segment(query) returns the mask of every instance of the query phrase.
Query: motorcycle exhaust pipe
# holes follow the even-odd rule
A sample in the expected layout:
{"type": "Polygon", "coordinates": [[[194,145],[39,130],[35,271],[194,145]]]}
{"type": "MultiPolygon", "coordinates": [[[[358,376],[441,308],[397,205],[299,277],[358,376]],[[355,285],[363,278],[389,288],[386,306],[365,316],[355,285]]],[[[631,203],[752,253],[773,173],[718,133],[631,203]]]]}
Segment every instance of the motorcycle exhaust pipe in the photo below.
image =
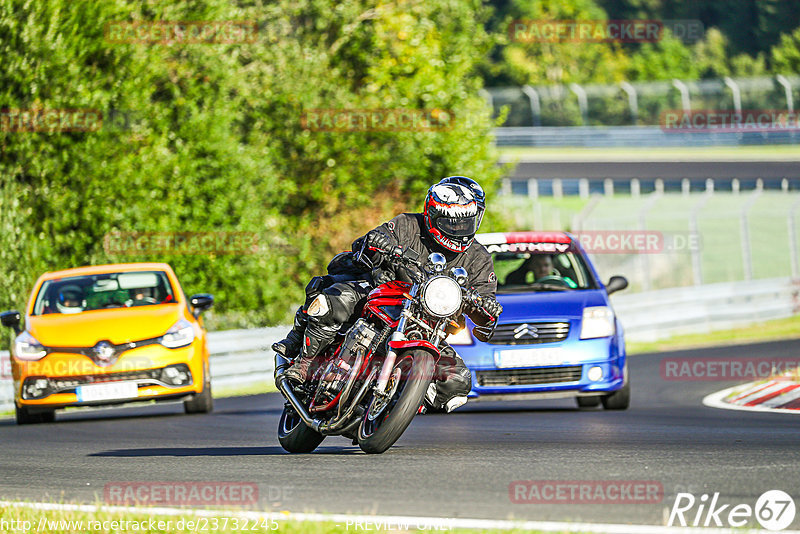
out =
{"type": "MultiPolygon", "coordinates": [[[[284,374],[285,368],[280,369],[276,365],[276,385],[280,391],[290,404],[297,414],[303,421],[308,426],[319,433],[323,421],[312,417],[296,397],[284,374]]],[[[276,355],[276,362],[280,356],[276,355]]]]}

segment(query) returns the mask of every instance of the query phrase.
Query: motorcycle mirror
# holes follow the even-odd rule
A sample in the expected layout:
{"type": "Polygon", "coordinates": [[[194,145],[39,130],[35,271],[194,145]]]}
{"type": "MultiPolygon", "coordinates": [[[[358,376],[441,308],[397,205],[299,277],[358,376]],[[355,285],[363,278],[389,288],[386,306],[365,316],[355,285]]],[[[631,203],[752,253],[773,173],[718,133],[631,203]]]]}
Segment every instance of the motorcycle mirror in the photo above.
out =
{"type": "Polygon", "coordinates": [[[443,271],[446,265],[446,258],[440,253],[434,252],[429,255],[428,260],[433,267],[434,272],[439,273],[443,271]]]}
{"type": "Polygon", "coordinates": [[[450,270],[451,275],[457,282],[462,287],[466,286],[468,279],[468,274],[466,270],[462,267],[455,267],[450,270]]]}

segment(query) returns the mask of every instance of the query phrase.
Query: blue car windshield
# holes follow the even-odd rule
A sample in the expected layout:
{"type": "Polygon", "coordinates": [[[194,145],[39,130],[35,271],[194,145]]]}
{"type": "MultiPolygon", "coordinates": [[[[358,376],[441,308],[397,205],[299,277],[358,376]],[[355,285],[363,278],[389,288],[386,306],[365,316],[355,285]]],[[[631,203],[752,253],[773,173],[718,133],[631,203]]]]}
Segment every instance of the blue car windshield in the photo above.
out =
{"type": "Polygon", "coordinates": [[[568,251],[561,253],[518,252],[498,252],[493,254],[494,266],[498,281],[498,293],[506,293],[530,291],[566,291],[591,289],[595,287],[584,260],[577,252],[568,251]]]}

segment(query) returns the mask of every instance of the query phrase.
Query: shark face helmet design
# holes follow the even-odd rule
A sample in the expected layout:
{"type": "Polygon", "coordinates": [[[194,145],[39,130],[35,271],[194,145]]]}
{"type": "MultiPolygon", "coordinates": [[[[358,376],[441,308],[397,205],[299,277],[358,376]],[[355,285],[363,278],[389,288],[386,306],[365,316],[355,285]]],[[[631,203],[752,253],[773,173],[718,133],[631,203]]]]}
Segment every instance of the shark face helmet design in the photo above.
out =
{"type": "Polygon", "coordinates": [[[481,186],[473,179],[463,176],[449,176],[442,179],[439,183],[442,184],[455,184],[464,186],[470,189],[474,196],[478,205],[478,226],[480,226],[486,207],[485,200],[485,192],[481,186]]]}
{"type": "Polygon", "coordinates": [[[475,196],[469,188],[458,184],[443,184],[439,183],[429,188],[424,205],[424,218],[426,229],[435,242],[446,249],[453,252],[464,252],[471,244],[480,224],[478,205],[475,196]]]}

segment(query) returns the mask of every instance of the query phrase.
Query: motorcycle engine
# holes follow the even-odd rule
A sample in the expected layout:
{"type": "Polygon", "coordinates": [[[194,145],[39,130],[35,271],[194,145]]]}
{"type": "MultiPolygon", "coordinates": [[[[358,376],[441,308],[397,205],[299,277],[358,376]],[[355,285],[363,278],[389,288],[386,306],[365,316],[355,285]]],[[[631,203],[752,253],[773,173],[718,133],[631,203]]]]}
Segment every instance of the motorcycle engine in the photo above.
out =
{"type": "Polygon", "coordinates": [[[327,365],[316,393],[314,405],[318,406],[330,402],[340,393],[351,378],[351,375],[359,371],[353,367],[356,363],[357,356],[361,351],[365,355],[373,341],[379,333],[363,319],[359,318],[347,332],[338,353],[327,365]]]}

